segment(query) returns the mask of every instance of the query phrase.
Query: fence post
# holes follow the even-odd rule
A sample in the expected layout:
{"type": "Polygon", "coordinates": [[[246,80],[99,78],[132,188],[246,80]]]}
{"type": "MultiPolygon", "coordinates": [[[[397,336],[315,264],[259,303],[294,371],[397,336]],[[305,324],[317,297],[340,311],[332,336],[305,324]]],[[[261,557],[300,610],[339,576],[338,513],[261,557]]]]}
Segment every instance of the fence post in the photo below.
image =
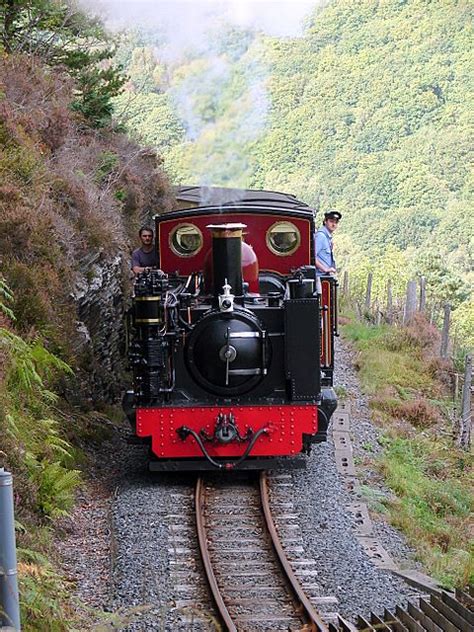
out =
{"type": "Polygon", "coordinates": [[[393,308],[393,303],[392,282],[390,278],[387,283],[387,298],[386,319],[387,323],[391,324],[392,322],[393,308]]]}
{"type": "Polygon", "coordinates": [[[448,354],[449,331],[450,323],[450,317],[451,307],[449,304],[445,304],[444,309],[444,315],[442,332],[441,341],[440,355],[442,358],[446,358],[448,354]]]}
{"type": "Polygon", "coordinates": [[[365,302],[365,308],[366,312],[370,312],[371,301],[371,297],[372,285],[373,275],[371,271],[368,275],[365,302]]]}
{"type": "Polygon", "coordinates": [[[419,307],[419,311],[424,314],[426,307],[426,277],[422,276],[420,278],[420,292],[419,307]]]}
{"type": "Polygon", "coordinates": [[[377,326],[380,326],[382,322],[382,312],[381,312],[377,300],[375,307],[375,321],[377,326]]]}
{"type": "Polygon", "coordinates": [[[407,287],[406,300],[404,313],[403,320],[403,324],[407,324],[416,311],[417,303],[417,282],[412,280],[408,282],[407,287]]]}
{"type": "Polygon", "coordinates": [[[463,450],[468,450],[470,446],[471,430],[471,400],[472,378],[472,356],[467,354],[465,362],[465,371],[462,398],[461,421],[459,431],[458,443],[463,450]]]}
{"type": "Polygon", "coordinates": [[[16,631],[20,631],[20,618],[18,585],[14,520],[13,489],[12,475],[0,466],[0,624],[16,631]]]}

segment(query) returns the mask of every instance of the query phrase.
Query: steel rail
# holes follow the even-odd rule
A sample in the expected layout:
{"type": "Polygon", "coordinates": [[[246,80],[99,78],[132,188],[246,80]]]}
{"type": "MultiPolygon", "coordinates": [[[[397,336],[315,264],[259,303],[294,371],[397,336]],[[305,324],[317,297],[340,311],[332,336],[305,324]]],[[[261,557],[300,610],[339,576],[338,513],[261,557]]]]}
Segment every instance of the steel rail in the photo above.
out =
{"type": "Polygon", "coordinates": [[[283,571],[298,603],[302,606],[311,626],[311,630],[317,632],[329,632],[330,628],[322,619],[318,612],[317,612],[304,592],[287,558],[281,543],[271,514],[268,489],[268,481],[266,472],[262,471],[260,475],[260,491],[262,507],[265,518],[268,531],[271,537],[271,541],[283,571]]]}
{"type": "Polygon", "coordinates": [[[200,476],[197,480],[195,493],[196,525],[200,551],[209,586],[220,617],[229,632],[237,632],[237,629],[222,598],[212,566],[209,552],[206,528],[204,518],[204,487],[202,478],[200,476]]]}

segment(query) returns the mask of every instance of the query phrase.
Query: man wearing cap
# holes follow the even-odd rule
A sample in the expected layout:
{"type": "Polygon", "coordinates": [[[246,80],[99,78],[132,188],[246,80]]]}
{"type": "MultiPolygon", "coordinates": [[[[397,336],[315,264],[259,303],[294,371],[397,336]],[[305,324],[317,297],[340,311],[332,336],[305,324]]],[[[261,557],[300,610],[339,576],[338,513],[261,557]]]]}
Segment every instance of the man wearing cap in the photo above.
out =
{"type": "Polygon", "coordinates": [[[336,274],[336,264],[333,253],[333,248],[332,233],[336,230],[339,221],[342,217],[341,213],[335,210],[329,210],[324,215],[323,226],[317,231],[315,240],[316,260],[317,276],[336,274]]]}

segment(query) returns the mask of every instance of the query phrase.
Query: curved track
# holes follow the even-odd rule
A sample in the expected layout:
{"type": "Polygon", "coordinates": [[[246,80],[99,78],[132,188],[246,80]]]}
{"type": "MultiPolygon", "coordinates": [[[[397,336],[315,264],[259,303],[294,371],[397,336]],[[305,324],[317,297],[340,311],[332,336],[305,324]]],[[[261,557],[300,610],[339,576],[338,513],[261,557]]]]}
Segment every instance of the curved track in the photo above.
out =
{"type": "Polygon", "coordinates": [[[208,582],[223,628],[232,632],[267,630],[270,624],[272,630],[301,630],[319,632],[329,632],[329,628],[304,592],[285,554],[274,524],[270,508],[267,477],[261,472],[259,486],[254,483],[242,485],[226,494],[220,489],[204,479],[199,478],[196,485],[195,499],[197,532],[202,559],[208,582]]]}

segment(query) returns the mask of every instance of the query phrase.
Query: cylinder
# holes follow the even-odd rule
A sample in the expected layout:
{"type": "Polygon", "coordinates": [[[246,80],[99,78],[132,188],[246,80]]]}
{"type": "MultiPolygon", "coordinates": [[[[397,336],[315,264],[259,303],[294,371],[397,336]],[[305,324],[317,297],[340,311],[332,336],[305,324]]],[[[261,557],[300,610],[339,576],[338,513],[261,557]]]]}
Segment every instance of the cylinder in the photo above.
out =
{"type": "Polygon", "coordinates": [[[0,472],[0,623],[4,626],[20,631],[20,618],[19,597],[17,575],[16,544],[15,540],[14,519],[13,490],[12,475],[1,467],[0,472]]]}
{"type": "Polygon", "coordinates": [[[242,296],[243,292],[242,267],[242,232],[246,225],[238,223],[231,224],[211,225],[206,226],[212,231],[213,292],[216,297],[223,293],[223,287],[227,282],[231,287],[231,293],[237,296],[242,296]]]}

